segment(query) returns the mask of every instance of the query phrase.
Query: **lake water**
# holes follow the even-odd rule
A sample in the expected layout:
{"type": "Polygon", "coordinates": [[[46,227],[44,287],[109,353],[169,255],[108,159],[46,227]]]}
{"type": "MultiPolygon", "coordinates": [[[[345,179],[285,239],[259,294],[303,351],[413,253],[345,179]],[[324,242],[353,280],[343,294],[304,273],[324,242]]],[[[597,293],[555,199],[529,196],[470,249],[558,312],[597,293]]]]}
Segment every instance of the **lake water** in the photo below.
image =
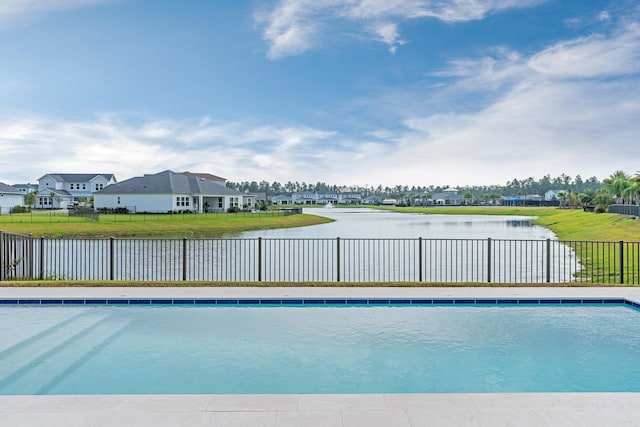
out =
{"type": "Polygon", "coordinates": [[[424,214],[410,214],[376,209],[344,208],[304,208],[304,213],[327,217],[335,220],[334,222],[311,226],[285,229],[263,230],[241,233],[238,237],[247,238],[263,237],[274,238],[406,238],[451,239],[507,239],[530,240],[556,239],[554,233],[543,227],[531,224],[534,217],[516,216],[424,214]]]}
{"type": "Polygon", "coordinates": [[[572,249],[559,242],[551,231],[531,223],[532,217],[411,214],[371,209],[314,208],[304,212],[333,218],[335,222],[305,227],[247,232],[221,239],[150,239],[82,240],[47,240],[42,251],[36,250],[35,268],[39,266],[38,257],[42,252],[44,276],[75,280],[165,280],[210,281],[347,282],[519,282],[570,281],[580,268],[572,249]]]}

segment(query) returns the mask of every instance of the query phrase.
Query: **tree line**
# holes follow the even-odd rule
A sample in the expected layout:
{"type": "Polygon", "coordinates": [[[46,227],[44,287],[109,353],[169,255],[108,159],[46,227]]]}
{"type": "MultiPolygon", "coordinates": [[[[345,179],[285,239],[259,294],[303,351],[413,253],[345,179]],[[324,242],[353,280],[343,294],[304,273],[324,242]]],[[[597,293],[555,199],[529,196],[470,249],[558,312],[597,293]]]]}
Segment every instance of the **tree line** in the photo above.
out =
{"type": "MultiPolygon", "coordinates": [[[[268,197],[284,194],[290,195],[295,192],[334,192],[338,193],[351,192],[358,192],[365,197],[374,195],[389,198],[398,198],[407,197],[412,194],[419,195],[439,193],[450,187],[449,185],[437,186],[410,186],[406,185],[384,186],[331,185],[324,182],[310,183],[296,181],[283,184],[279,182],[259,181],[244,181],[242,182],[227,182],[227,186],[241,192],[260,193],[266,193],[268,197]]],[[[598,190],[603,185],[595,176],[585,180],[579,174],[575,178],[563,174],[553,178],[548,174],[538,180],[531,177],[523,179],[515,179],[508,181],[503,185],[481,186],[469,185],[456,187],[461,194],[469,192],[476,199],[486,199],[488,195],[496,198],[532,194],[543,194],[549,190],[564,191],[570,191],[577,194],[588,189],[598,190]]]]}
{"type": "MultiPolygon", "coordinates": [[[[545,174],[540,180],[532,177],[521,179],[514,178],[503,185],[480,186],[476,185],[457,186],[457,190],[467,204],[494,202],[503,197],[514,197],[532,195],[543,195],[550,190],[556,191],[561,206],[592,206],[605,211],[607,206],[615,203],[640,205],[640,171],[634,177],[619,169],[601,182],[595,177],[584,179],[579,175],[572,177],[563,173],[555,178],[545,174]]],[[[331,185],[324,182],[318,182],[314,184],[299,181],[286,183],[262,181],[245,181],[236,183],[228,181],[227,186],[241,192],[266,193],[267,198],[285,194],[289,195],[295,192],[333,192],[337,193],[358,192],[364,197],[373,196],[396,199],[402,204],[413,205],[418,200],[430,199],[433,194],[442,192],[450,187],[449,185],[437,186],[410,186],[406,185],[386,186],[331,185]]]]}

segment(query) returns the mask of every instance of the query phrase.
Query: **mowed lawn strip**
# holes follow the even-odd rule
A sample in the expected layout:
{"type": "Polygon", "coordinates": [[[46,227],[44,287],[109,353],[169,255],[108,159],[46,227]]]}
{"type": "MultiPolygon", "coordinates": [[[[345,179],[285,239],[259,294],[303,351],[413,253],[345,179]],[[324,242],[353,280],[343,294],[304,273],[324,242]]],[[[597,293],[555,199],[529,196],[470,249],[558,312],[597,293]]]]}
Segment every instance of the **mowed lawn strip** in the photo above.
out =
{"type": "Polygon", "coordinates": [[[245,231],[308,226],[333,221],[328,218],[314,215],[302,214],[276,216],[258,214],[224,214],[206,215],[202,214],[150,215],[100,215],[99,220],[95,221],[84,218],[64,216],[34,215],[28,216],[10,215],[0,216],[0,231],[53,238],[86,238],[133,237],[147,238],[154,237],[178,238],[185,237],[192,238],[233,236],[245,231]]]}

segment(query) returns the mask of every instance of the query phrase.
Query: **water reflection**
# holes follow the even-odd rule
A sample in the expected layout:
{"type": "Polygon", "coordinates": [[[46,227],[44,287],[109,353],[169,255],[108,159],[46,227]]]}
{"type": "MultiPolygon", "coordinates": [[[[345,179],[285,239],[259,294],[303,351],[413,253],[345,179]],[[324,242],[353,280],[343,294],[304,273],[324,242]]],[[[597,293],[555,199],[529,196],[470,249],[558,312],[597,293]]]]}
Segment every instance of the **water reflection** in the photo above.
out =
{"type": "Polygon", "coordinates": [[[243,238],[263,237],[320,238],[336,237],[353,238],[413,238],[454,239],[458,238],[473,239],[479,238],[508,239],[556,239],[554,233],[547,229],[530,223],[535,217],[517,216],[418,214],[412,214],[373,209],[335,208],[331,209],[319,208],[305,208],[303,212],[326,217],[336,220],[331,223],[296,228],[252,231],[239,234],[243,238]]]}

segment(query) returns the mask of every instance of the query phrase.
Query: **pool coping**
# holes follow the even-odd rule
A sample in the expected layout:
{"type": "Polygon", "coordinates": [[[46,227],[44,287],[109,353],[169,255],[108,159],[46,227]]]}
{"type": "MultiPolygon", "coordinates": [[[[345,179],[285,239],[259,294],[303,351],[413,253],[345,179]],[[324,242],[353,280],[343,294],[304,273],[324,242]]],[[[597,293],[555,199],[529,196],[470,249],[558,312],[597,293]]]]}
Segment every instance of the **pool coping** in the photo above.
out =
{"type": "MultiPolygon", "coordinates": [[[[106,426],[111,425],[258,425],[282,427],[300,425],[377,426],[462,425],[478,426],[489,425],[638,425],[640,421],[640,393],[518,393],[488,394],[369,394],[347,395],[107,395],[85,396],[0,396],[0,425],[106,426]]],[[[125,300],[129,301],[154,300],[281,300],[370,300],[376,302],[387,300],[445,300],[449,301],[546,300],[622,300],[640,305],[640,288],[629,287],[547,288],[534,287],[456,288],[335,287],[193,287],[161,288],[97,287],[31,288],[0,287],[0,300],[61,300],[125,300]]]]}

